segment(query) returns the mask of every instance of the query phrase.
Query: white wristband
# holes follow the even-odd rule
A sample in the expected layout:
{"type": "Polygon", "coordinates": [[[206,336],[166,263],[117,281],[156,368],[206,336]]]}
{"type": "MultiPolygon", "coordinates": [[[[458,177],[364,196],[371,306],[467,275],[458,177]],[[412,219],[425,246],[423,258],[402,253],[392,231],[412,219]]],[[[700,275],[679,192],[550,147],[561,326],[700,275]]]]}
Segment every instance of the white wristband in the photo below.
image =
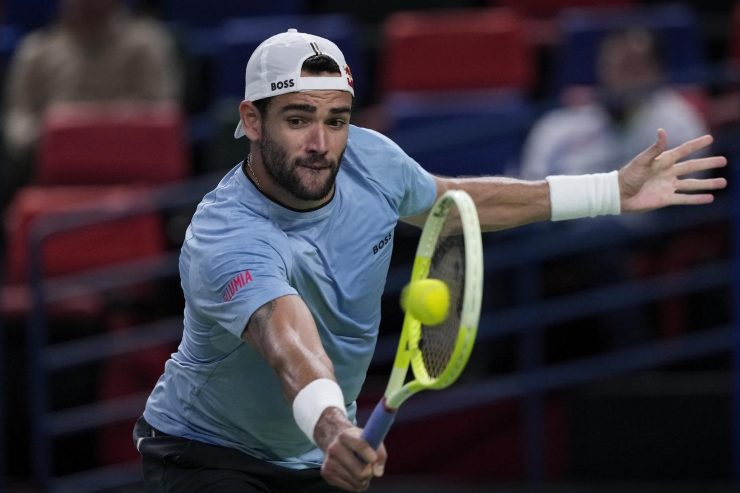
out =
{"type": "Polygon", "coordinates": [[[618,215],[621,211],[618,171],[606,173],[571,176],[549,176],[545,179],[549,182],[551,209],[551,220],[556,221],[603,215],[618,215]]]}
{"type": "Polygon", "coordinates": [[[320,378],[311,382],[299,391],[294,400],[292,406],[295,421],[304,434],[315,444],[314,436],[314,429],[321,415],[326,408],[331,407],[336,407],[342,411],[346,417],[347,414],[342,391],[338,384],[334,381],[326,378],[320,378]]]}

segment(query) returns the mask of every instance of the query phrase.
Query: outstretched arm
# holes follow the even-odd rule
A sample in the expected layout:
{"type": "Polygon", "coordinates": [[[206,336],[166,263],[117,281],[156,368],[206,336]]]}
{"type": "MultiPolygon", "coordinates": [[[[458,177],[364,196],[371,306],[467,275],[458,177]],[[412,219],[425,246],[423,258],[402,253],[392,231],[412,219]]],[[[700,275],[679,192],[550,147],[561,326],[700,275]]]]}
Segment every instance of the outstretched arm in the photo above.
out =
{"type": "MultiPolygon", "coordinates": [[[[264,305],[254,312],[241,338],[251,345],[264,357],[280,378],[287,401],[295,404],[296,399],[322,399],[321,390],[300,394],[311,385],[334,384],[335,380],[333,366],[321,343],[315,323],[306,305],[299,296],[291,295],[278,298],[264,305]]],[[[367,488],[372,477],[382,475],[386,455],[383,447],[376,451],[361,438],[361,430],[348,421],[343,401],[322,410],[310,437],[325,453],[325,461],[322,468],[322,474],[329,483],[351,491],[361,491],[367,488]]],[[[306,402],[310,406],[314,406],[313,402],[306,402]]]]}
{"type": "MultiPolygon", "coordinates": [[[[687,178],[686,175],[721,167],[727,162],[722,155],[681,161],[691,154],[710,145],[714,139],[707,135],[686,142],[670,150],[666,150],[666,132],[660,128],[655,143],[633,159],[618,172],[618,189],[613,190],[617,212],[641,212],[678,204],[691,205],[706,204],[713,200],[713,191],[723,189],[727,184],[725,178],[687,178]]],[[[476,202],[482,229],[488,231],[504,229],[553,218],[552,189],[548,180],[530,181],[499,177],[452,178],[436,177],[438,197],[449,189],[461,189],[467,191],[476,202]]],[[[423,224],[423,216],[403,219],[417,225],[423,224]]],[[[589,215],[585,212],[581,217],[589,215]]]]}

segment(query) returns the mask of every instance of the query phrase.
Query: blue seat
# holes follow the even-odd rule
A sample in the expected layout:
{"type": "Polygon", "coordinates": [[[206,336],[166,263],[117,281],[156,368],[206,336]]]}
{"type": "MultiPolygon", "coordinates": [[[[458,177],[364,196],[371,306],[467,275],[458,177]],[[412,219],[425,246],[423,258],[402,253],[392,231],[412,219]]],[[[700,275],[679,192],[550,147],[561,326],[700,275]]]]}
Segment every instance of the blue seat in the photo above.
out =
{"type": "Polygon", "coordinates": [[[532,105],[520,97],[495,94],[490,96],[471,94],[445,98],[404,94],[392,96],[386,103],[390,123],[388,135],[427,170],[435,174],[450,176],[515,174],[521,149],[535,115],[532,105]]]}
{"type": "Polygon", "coordinates": [[[180,23],[192,28],[214,27],[231,18],[262,15],[293,15],[302,14],[307,11],[306,0],[220,0],[212,2],[193,0],[164,0],[164,20],[180,23]]]}
{"type": "Polygon", "coordinates": [[[261,42],[273,35],[286,31],[290,28],[324,37],[336,43],[342,51],[355,79],[356,100],[360,100],[368,85],[363,78],[364,69],[356,36],[356,29],[350,17],[339,14],[334,15],[288,16],[271,16],[233,19],[223,24],[217,34],[216,48],[214,54],[214,74],[213,101],[228,98],[242,98],[244,93],[244,73],[247,61],[254,50],[261,42]]]}
{"type": "Polygon", "coordinates": [[[562,41],[555,56],[554,77],[552,84],[552,90],[556,96],[565,88],[576,85],[591,86],[596,84],[596,63],[599,46],[603,38],[611,32],[631,28],[645,28],[655,35],[664,63],[664,67],[671,82],[678,83],[694,83],[703,81],[703,71],[705,64],[705,57],[700,30],[694,12],[685,4],[667,4],[636,8],[620,9],[613,8],[597,9],[571,9],[562,13],[558,20],[562,37],[562,41]]]}
{"type": "Polygon", "coordinates": [[[23,32],[29,31],[44,26],[56,15],[58,0],[5,0],[4,11],[4,23],[15,26],[23,32]]]}

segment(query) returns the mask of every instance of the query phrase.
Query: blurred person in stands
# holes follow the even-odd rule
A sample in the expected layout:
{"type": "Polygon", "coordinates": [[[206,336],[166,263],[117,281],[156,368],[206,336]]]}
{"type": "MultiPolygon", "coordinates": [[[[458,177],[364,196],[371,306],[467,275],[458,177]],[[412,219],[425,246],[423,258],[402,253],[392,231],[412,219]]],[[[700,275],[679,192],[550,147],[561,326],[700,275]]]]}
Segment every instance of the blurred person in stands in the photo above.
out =
{"type": "Polygon", "coordinates": [[[648,30],[631,29],[612,33],[607,36],[600,46],[597,63],[597,76],[599,85],[587,102],[573,104],[548,112],[535,124],[524,145],[519,175],[528,179],[540,179],[550,174],[593,173],[611,170],[650,145],[653,129],[660,127],[665,129],[669,137],[669,147],[709,132],[704,118],[680,93],[666,84],[655,39],[648,30]]]}
{"type": "Polygon", "coordinates": [[[55,104],[71,102],[109,102],[178,100],[179,93],[178,65],[174,42],[166,28],[153,18],[132,16],[121,0],[60,0],[58,19],[49,26],[30,33],[21,41],[10,64],[6,86],[3,134],[4,158],[0,172],[0,207],[7,206],[16,189],[32,180],[34,154],[45,112],[55,104]]]}
{"type": "MultiPolygon", "coordinates": [[[[613,32],[606,36],[599,47],[596,70],[599,86],[590,91],[584,88],[573,88],[570,104],[547,113],[534,125],[524,145],[520,167],[520,176],[527,179],[540,179],[553,174],[599,173],[610,170],[651,144],[651,129],[662,126],[667,132],[669,146],[695,138],[708,132],[704,118],[684,96],[666,83],[655,38],[649,31],[642,29],[630,29],[613,32]]],[[[575,266],[565,262],[549,276],[551,290],[558,293],[596,284],[604,279],[624,280],[634,274],[630,262],[633,253],[621,244],[601,247],[597,255],[579,255],[575,266]]],[[[644,306],[626,308],[599,321],[606,330],[604,343],[610,347],[629,347],[650,337],[650,324],[644,306]]],[[[650,224],[654,215],[603,217],[600,224],[607,230],[617,226],[632,229],[650,224]]],[[[593,233],[599,225],[573,223],[569,229],[587,228],[593,233]]]]}

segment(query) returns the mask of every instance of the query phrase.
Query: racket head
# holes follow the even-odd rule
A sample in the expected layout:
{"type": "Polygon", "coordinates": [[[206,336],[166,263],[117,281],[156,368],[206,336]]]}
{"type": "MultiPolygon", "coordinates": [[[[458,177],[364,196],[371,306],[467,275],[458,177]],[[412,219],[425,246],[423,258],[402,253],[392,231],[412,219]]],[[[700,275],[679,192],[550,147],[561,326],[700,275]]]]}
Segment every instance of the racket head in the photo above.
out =
{"type": "Polygon", "coordinates": [[[468,194],[460,190],[453,190],[445,193],[434,205],[427,219],[417,251],[412,274],[412,281],[428,278],[440,279],[447,284],[450,294],[448,315],[440,325],[426,326],[407,313],[403,324],[409,320],[409,346],[412,350],[410,362],[414,377],[422,388],[439,389],[447,387],[459,377],[470,357],[476,336],[482,298],[483,270],[481,232],[476,209],[473,201],[468,194]]]}

